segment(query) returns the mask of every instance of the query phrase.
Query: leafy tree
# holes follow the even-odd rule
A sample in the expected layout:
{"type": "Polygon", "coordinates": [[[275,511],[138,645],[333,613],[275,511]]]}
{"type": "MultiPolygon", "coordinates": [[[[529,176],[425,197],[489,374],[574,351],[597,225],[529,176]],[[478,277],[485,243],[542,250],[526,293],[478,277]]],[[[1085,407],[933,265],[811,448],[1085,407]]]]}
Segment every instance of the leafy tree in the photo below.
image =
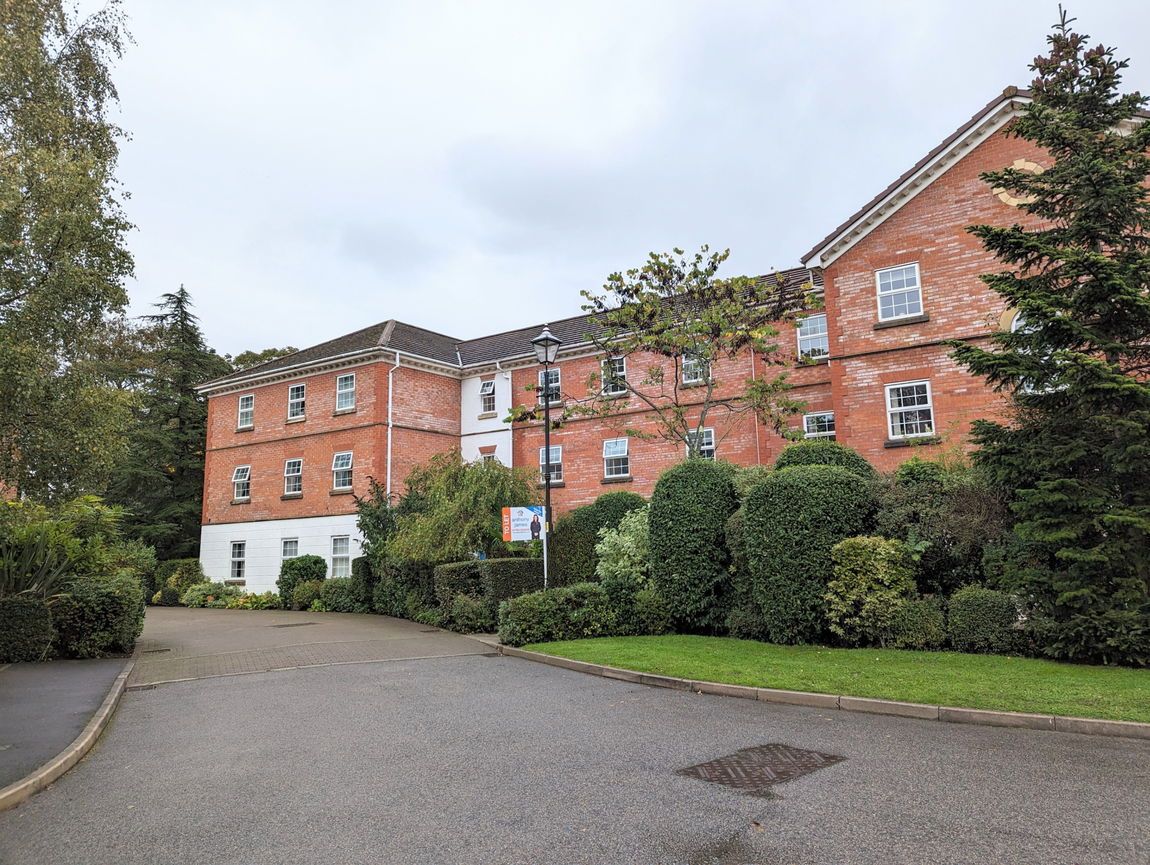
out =
{"type": "Polygon", "coordinates": [[[491,556],[506,556],[513,548],[502,540],[502,507],[531,505],[538,498],[534,474],[527,470],[509,468],[495,461],[464,462],[458,449],[433,457],[425,464],[414,469],[407,480],[408,490],[395,511],[396,528],[388,543],[389,555],[402,559],[429,562],[446,562],[470,559],[477,551],[491,556]]]}
{"type": "Polygon", "coordinates": [[[129,511],[125,530],[154,546],[162,559],[192,557],[198,554],[207,412],[206,399],[195,391],[196,385],[230,372],[230,364],[206,346],[188,292],[182,285],[176,292],[165,294],[158,305],[160,313],[147,317],[149,338],[155,347],[147,357],[147,376],[141,388],[140,403],[131,453],[115,471],[108,496],[129,511]]]}
{"type": "Polygon", "coordinates": [[[280,348],[271,347],[260,351],[249,350],[237,354],[234,358],[226,356],[236,370],[242,370],[275,360],[290,354],[296,353],[298,349],[291,346],[280,348]]]}
{"type": "Polygon", "coordinates": [[[1015,409],[1011,424],[980,421],[975,425],[976,459],[1002,485],[1014,491],[1015,538],[1003,567],[1003,580],[1029,601],[1028,621],[1043,651],[1054,657],[1086,661],[1150,664],[1150,403],[1150,200],[1145,182],[1150,172],[1150,124],[1137,117],[1147,102],[1141,94],[1118,92],[1125,61],[1116,61],[1111,47],[1089,47],[1064,14],[1049,39],[1050,53],[1034,60],[1033,98],[1010,133],[1043,147],[1053,163],[1038,175],[1012,169],[984,174],[984,180],[1027,202],[1021,208],[1042,220],[1037,227],[980,225],[970,229],[1006,268],[982,279],[1022,315],[1023,326],[995,336],[990,346],[956,346],[955,359],[999,389],[1013,394],[1015,409]]]}
{"type": "MultiPolygon", "coordinates": [[[[568,400],[561,417],[616,415],[635,397],[656,421],[656,433],[627,429],[627,435],[658,438],[685,445],[689,456],[699,456],[702,430],[724,417],[729,423],[740,416],[756,415],[786,438],[794,436],[786,421],[804,406],[787,395],[790,388],[785,371],[744,378],[734,387],[721,379],[722,364],[754,352],[767,367],[789,364],[790,356],[780,351],[778,322],[790,319],[801,309],[814,304],[808,286],[787,285],[783,276],[719,278],[718,274],[730,251],[712,252],[705,245],[689,259],[680,248],[668,253],[651,253],[642,267],[609,275],[602,293],[583,291],[592,329],[586,338],[606,357],[626,360],[627,377],[615,378],[606,364],[603,373],[590,376],[587,396],[568,400]],[[684,368],[691,374],[684,385],[684,368]]],[[[537,411],[520,406],[511,415],[516,420],[534,419],[537,411]]]]}
{"type": "Polygon", "coordinates": [[[106,115],[117,94],[108,69],[127,39],[118,5],[114,2],[87,19],[78,22],[59,0],[0,3],[0,481],[24,494],[60,500],[83,490],[99,489],[125,440],[129,403],[95,360],[107,317],[126,305],[124,282],[134,268],[123,238],[131,226],[123,215],[115,172],[121,131],[106,115]]]}

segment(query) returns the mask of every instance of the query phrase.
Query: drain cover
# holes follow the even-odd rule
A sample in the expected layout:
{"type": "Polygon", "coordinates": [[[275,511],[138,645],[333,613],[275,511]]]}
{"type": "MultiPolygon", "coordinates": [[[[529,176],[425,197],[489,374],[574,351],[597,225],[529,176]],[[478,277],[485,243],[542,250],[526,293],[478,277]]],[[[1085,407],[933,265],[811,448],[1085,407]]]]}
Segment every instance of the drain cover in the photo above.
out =
{"type": "Polygon", "coordinates": [[[165,648],[160,648],[143,650],[141,653],[142,654],[163,653],[172,651],[169,646],[165,648]]]}
{"type": "Polygon", "coordinates": [[[290,623],[271,625],[272,628],[286,628],[299,627],[319,624],[319,622],[299,622],[295,623],[290,623]]]}
{"type": "Polygon", "coordinates": [[[693,777],[730,787],[752,795],[769,796],[771,785],[785,782],[842,761],[843,757],[797,748],[782,744],[768,744],[740,750],[733,754],[683,769],[678,770],[677,774],[693,777]]]}

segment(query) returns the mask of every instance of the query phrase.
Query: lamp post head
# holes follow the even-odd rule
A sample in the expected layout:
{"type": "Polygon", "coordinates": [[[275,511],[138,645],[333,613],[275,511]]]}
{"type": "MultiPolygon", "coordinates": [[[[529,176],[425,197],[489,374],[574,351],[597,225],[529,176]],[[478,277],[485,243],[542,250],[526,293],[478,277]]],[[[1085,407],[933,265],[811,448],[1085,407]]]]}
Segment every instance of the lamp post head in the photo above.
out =
{"type": "Polygon", "coordinates": [[[542,364],[550,364],[555,362],[561,341],[550,332],[549,327],[545,326],[543,330],[532,342],[538,362],[542,364]]]}

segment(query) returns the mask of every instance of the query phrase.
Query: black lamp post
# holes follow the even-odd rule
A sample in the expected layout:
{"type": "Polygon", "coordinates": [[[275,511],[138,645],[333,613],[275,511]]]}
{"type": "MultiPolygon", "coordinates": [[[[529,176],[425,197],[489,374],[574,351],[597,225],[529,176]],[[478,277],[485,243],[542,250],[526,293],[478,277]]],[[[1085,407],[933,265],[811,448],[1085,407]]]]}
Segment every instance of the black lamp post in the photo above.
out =
{"type": "Polygon", "coordinates": [[[544,587],[548,587],[548,540],[552,529],[551,492],[550,413],[551,393],[549,373],[549,366],[555,362],[561,341],[552,334],[546,325],[542,331],[532,342],[538,362],[543,366],[544,438],[544,452],[543,473],[545,505],[543,541],[544,587]]]}

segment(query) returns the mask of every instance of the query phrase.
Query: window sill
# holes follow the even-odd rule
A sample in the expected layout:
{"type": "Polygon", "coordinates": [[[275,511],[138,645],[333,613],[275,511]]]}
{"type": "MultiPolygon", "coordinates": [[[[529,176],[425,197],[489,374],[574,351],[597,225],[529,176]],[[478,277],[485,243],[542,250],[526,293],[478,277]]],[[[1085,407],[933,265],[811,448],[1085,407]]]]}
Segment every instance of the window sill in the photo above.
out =
{"type": "Polygon", "coordinates": [[[330,490],[329,495],[331,496],[348,495],[352,495],[354,492],[353,488],[347,488],[345,489],[334,489],[330,490]]]}
{"type": "Polygon", "coordinates": [[[929,321],[929,315],[925,314],[920,315],[901,317],[900,318],[877,322],[874,326],[873,330],[880,330],[892,327],[923,323],[929,321]]]}
{"type": "Polygon", "coordinates": [[[349,408],[343,409],[338,409],[333,412],[333,417],[338,416],[351,414],[355,414],[357,411],[356,407],[349,408]]]}
{"type": "Polygon", "coordinates": [[[231,506],[242,505],[247,505],[251,503],[250,497],[248,498],[238,499],[234,499],[230,501],[231,506]]]}
{"type": "Polygon", "coordinates": [[[613,393],[605,392],[601,392],[600,396],[605,399],[626,399],[629,395],[629,391],[624,391],[622,392],[613,393]]]}
{"type": "Polygon", "coordinates": [[[489,412],[483,412],[477,415],[477,420],[486,420],[493,419],[499,416],[497,411],[491,411],[489,412]]]}
{"type": "Polygon", "coordinates": [[[302,417],[287,418],[285,422],[287,424],[301,423],[306,421],[306,416],[300,416],[302,417]]]}
{"type": "Polygon", "coordinates": [[[624,476],[608,477],[601,478],[601,484],[629,483],[633,481],[633,477],[629,475],[624,476]]]}
{"type": "Polygon", "coordinates": [[[714,384],[713,380],[709,382],[702,380],[696,381],[683,381],[681,385],[682,389],[692,389],[705,387],[709,384],[714,384]]]}
{"type": "Polygon", "coordinates": [[[246,587],[246,579],[240,578],[238,579],[228,579],[224,580],[224,585],[231,586],[246,587]]]}
{"type": "MultiPolygon", "coordinates": [[[[565,487],[565,481],[552,481],[550,485],[551,489],[561,488],[565,487]]],[[[546,485],[541,481],[537,483],[537,489],[544,489],[546,485]]]]}
{"type": "Polygon", "coordinates": [[[289,500],[302,499],[303,495],[301,491],[298,493],[286,493],[280,496],[280,500],[283,501],[289,500]]]}
{"type": "Polygon", "coordinates": [[[238,426],[235,431],[237,433],[254,432],[254,425],[249,425],[247,426],[238,426]]]}
{"type": "Polygon", "coordinates": [[[549,403],[537,402],[537,408],[541,409],[546,408],[554,409],[559,408],[563,408],[565,404],[565,400],[561,400],[557,401],[553,401],[549,403]]]}
{"type": "Polygon", "coordinates": [[[829,365],[830,357],[829,355],[823,355],[817,358],[802,357],[797,360],[796,366],[801,368],[804,367],[813,367],[825,365],[829,365]]]}
{"type": "Polygon", "coordinates": [[[907,447],[924,446],[938,444],[942,442],[941,437],[934,435],[928,436],[919,436],[901,439],[892,439],[884,441],[884,448],[890,449],[894,448],[907,447]]]}

